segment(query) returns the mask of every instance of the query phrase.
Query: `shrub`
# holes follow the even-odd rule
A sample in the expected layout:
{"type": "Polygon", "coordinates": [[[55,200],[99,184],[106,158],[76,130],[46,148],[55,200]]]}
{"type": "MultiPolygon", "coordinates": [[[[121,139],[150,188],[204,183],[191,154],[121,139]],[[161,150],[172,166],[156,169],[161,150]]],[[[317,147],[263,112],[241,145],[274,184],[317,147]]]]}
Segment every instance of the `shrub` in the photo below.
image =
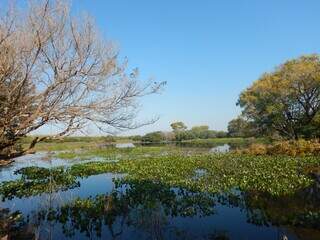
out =
{"type": "Polygon", "coordinates": [[[254,143],[254,144],[249,145],[249,147],[242,152],[253,155],[264,155],[268,153],[268,149],[267,145],[258,143],[254,143]]]}
{"type": "Polygon", "coordinates": [[[243,153],[255,155],[284,155],[295,156],[314,155],[318,155],[320,152],[320,144],[319,140],[307,140],[299,139],[301,140],[291,141],[282,141],[276,142],[272,144],[252,144],[247,148],[243,150],[240,151],[240,153],[243,153]]]}
{"type": "Polygon", "coordinates": [[[166,140],[164,134],[162,132],[158,131],[156,132],[149,133],[143,136],[142,138],[142,142],[152,142],[157,143],[162,142],[166,140]]]}

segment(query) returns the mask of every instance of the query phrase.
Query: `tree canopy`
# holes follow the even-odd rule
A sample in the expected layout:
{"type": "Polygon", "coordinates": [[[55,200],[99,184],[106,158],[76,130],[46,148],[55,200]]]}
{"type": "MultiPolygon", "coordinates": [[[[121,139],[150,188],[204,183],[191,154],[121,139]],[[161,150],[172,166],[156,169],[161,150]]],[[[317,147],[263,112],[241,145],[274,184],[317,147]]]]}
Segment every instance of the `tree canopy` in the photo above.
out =
{"type": "Polygon", "coordinates": [[[249,122],[244,119],[244,118],[240,116],[232,120],[228,123],[228,135],[232,137],[248,137],[252,135],[252,130],[249,122]]]}
{"type": "Polygon", "coordinates": [[[170,125],[173,131],[175,132],[179,131],[183,131],[187,130],[187,127],[183,122],[179,121],[181,122],[175,122],[170,125]]]}
{"type": "Polygon", "coordinates": [[[247,118],[255,123],[264,132],[275,130],[281,135],[288,138],[311,137],[319,137],[320,133],[319,129],[320,119],[319,111],[320,107],[320,59],[319,55],[307,55],[286,62],[278,67],[272,72],[264,74],[248,88],[241,93],[238,103],[243,109],[243,115],[247,118]]]}

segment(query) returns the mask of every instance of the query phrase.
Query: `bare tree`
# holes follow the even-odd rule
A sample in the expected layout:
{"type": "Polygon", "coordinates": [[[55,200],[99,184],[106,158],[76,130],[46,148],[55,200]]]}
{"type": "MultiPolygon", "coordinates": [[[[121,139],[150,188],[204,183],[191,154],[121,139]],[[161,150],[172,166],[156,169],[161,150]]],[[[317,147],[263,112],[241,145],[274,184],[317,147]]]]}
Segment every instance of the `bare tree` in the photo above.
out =
{"type": "MultiPolygon", "coordinates": [[[[64,126],[63,130],[50,137],[64,136],[80,129],[90,122],[98,126],[101,130],[108,131],[112,128],[120,130],[134,128],[142,125],[134,122],[138,107],[137,98],[158,92],[164,83],[147,82],[142,83],[137,80],[138,70],[128,74],[126,68],[126,62],[118,63],[118,51],[114,45],[101,37],[91,17],[76,18],[70,15],[69,5],[57,0],[38,0],[29,2],[27,10],[21,11],[16,7],[9,6],[7,11],[1,13],[0,26],[0,153],[5,151],[8,158],[26,153],[28,149],[12,152],[11,148],[15,146],[18,140],[33,131],[47,124],[54,123],[64,126]]],[[[33,148],[36,143],[46,138],[35,137],[29,148],[33,148]]]]}

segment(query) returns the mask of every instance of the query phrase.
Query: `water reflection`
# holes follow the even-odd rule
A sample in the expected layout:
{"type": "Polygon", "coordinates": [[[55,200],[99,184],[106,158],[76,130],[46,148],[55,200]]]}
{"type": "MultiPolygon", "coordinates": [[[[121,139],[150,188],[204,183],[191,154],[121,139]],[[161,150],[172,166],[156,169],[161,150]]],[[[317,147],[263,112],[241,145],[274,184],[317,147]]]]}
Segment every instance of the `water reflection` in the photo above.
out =
{"type": "Polygon", "coordinates": [[[210,152],[219,153],[226,153],[230,151],[231,146],[228,144],[224,144],[224,145],[212,147],[210,150],[210,152]]]}
{"type": "Polygon", "coordinates": [[[132,143],[118,143],[114,145],[116,146],[114,147],[119,148],[133,148],[136,146],[132,143]]]}
{"type": "Polygon", "coordinates": [[[40,168],[26,168],[16,172],[18,179],[11,182],[6,189],[2,189],[1,194],[3,201],[0,206],[0,236],[6,239],[62,239],[66,238],[85,239],[228,239],[281,239],[284,235],[289,239],[319,239],[320,235],[320,191],[317,185],[288,197],[277,198],[266,194],[256,192],[246,193],[235,190],[229,193],[219,194],[212,194],[201,192],[192,192],[179,188],[171,188],[159,182],[127,180],[118,175],[108,174],[102,174],[83,179],[75,178],[69,175],[67,170],[60,168],[52,170],[40,168]]]}
{"type": "Polygon", "coordinates": [[[137,146],[169,146],[183,151],[184,152],[188,152],[193,153],[197,152],[201,153],[205,152],[218,153],[226,153],[230,151],[234,150],[238,148],[243,148],[245,144],[226,143],[222,143],[202,142],[174,142],[170,143],[150,143],[134,144],[137,146]]]}

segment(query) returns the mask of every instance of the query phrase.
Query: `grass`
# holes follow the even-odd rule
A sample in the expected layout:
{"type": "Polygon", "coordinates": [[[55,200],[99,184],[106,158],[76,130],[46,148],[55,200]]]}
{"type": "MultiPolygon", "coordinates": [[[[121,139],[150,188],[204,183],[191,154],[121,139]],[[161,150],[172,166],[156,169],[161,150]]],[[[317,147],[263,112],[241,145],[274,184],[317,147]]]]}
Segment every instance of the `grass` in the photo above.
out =
{"type": "MultiPolygon", "coordinates": [[[[35,148],[36,151],[71,151],[75,149],[88,149],[93,147],[97,147],[97,143],[91,142],[67,142],[69,143],[61,142],[48,143],[46,142],[41,142],[36,145],[35,148]]],[[[27,147],[29,145],[25,144],[24,143],[23,147],[27,147]]]]}
{"type": "MultiPolygon", "coordinates": [[[[36,144],[35,149],[37,151],[70,151],[82,149],[87,149],[98,148],[103,145],[114,143],[127,143],[133,141],[129,139],[124,137],[118,137],[114,138],[108,137],[67,137],[61,140],[49,140],[36,144]]],[[[265,141],[265,139],[238,138],[214,138],[210,139],[197,139],[185,141],[181,143],[186,143],[191,146],[192,145],[196,147],[207,147],[215,145],[228,144],[246,145],[254,141],[259,143],[265,141]]],[[[30,136],[25,138],[20,141],[23,147],[27,148],[32,140],[30,136]]]]}
{"type": "Polygon", "coordinates": [[[157,156],[175,152],[178,152],[177,148],[172,147],[168,146],[150,146],[146,147],[124,148],[118,148],[110,146],[111,147],[107,147],[99,148],[100,147],[83,148],[81,152],[77,151],[61,152],[56,154],[55,157],[66,159],[72,159],[76,158],[81,159],[89,159],[93,157],[108,159],[124,159],[122,158],[131,159],[136,159],[141,157],[150,156],[157,156]]]}
{"type": "MultiPolygon", "coordinates": [[[[37,144],[36,143],[35,150],[38,151],[69,151],[79,149],[83,149],[96,148],[102,145],[104,145],[114,143],[121,143],[125,142],[126,143],[131,142],[133,141],[129,139],[124,137],[117,137],[108,136],[104,137],[66,137],[62,139],[58,140],[46,140],[37,144]]],[[[33,137],[29,136],[20,140],[20,142],[24,148],[27,148],[31,142],[33,138],[33,137]]]]}

